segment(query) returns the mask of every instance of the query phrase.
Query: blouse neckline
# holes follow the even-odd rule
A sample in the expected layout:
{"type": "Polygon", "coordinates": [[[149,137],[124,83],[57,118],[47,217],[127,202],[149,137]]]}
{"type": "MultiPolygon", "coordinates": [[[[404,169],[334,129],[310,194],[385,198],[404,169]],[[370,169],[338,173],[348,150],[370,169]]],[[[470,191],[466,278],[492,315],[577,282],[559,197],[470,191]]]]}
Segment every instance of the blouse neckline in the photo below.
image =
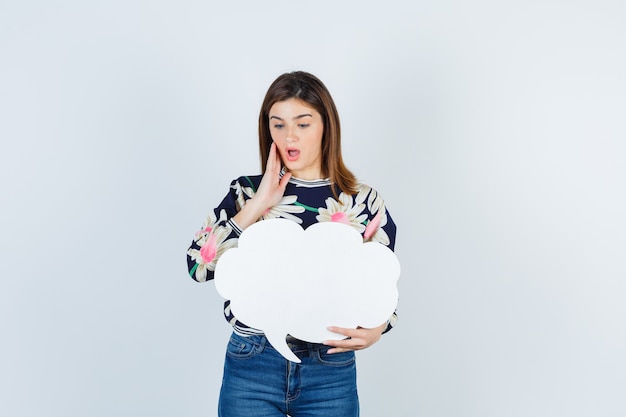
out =
{"type": "MultiPolygon", "coordinates": [[[[330,178],[312,180],[308,180],[297,178],[293,176],[289,179],[289,183],[302,187],[312,188],[315,187],[327,186],[331,184],[330,178]]],[[[281,178],[285,175],[286,171],[283,166],[279,174],[281,178]]]]}

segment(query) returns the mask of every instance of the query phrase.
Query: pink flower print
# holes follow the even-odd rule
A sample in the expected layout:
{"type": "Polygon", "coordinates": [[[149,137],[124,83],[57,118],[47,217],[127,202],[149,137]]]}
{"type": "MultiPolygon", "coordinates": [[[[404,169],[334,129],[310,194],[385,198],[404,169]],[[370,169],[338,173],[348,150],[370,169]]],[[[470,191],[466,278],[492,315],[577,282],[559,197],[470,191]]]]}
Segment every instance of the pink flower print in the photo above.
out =
{"type": "MultiPolygon", "coordinates": [[[[371,235],[367,237],[364,234],[364,239],[369,241],[378,242],[386,246],[390,245],[390,241],[388,236],[383,227],[387,224],[387,216],[385,207],[383,205],[374,218],[371,223],[378,221],[378,225],[372,224],[371,231],[371,235]],[[375,219],[378,218],[378,220],[375,219]]],[[[368,226],[369,229],[369,223],[368,226]]]]}
{"type": "Polygon", "coordinates": [[[212,227],[208,226],[200,230],[196,233],[196,239],[200,237],[201,235],[206,234],[210,234],[212,230],[212,227]]]}
{"type": "Polygon", "coordinates": [[[208,273],[214,271],[216,263],[224,252],[230,248],[237,246],[238,238],[229,238],[233,230],[228,226],[214,225],[209,233],[201,233],[200,239],[196,242],[200,248],[199,249],[191,248],[187,252],[190,257],[198,265],[195,271],[195,276],[196,280],[201,282],[211,278],[208,273]]]}
{"type": "Polygon", "coordinates": [[[211,212],[207,217],[204,222],[201,228],[195,235],[195,242],[201,246],[205,240],[214,230],[220,223],[224,223],[226,220],[226,214],[225,210],[221,210],[218,219],[215,214],[211,212]]]}
{"type": "Polygon", "coordinates": [[[350,225],[350,220],[346,214],[345,212],[335,212],[337,213],[333,213],[330,217],[331,218],[331,222],[344,223],[342,224],[350,225]]]}
{"type": "Polygon", "coordinates": [[[326,208],[322,207],[319,208],[319,214],[316,218],[318,222],[333,222],[342,223],[351,226],[356,229],[359,233],[363,233],[365,229],[363,222],[367,219],[367,215],[363,211],[366,205],[362,204],[355,204],[351,195],[341,193],[338,200],[329,197],[326,201],[326,208]]]}
{"type": "Polygon", "coordinates": [[[382,211],[378,211],[378,212],[375,216],[368,224],[365,229],[364,236],[364,238],[366,241],[370,239],[374,234],[377,230],[379,228],[382,215],[382,211]]]}
{"type": "Polygon", "coordinates": [[[364,184],[360,184],[358,187],[359,191],[355,198],[355,202],[360,204],[365,202],[367,199],[367,208],[374,217],[368,224],[364,232],[364,241],[371,241],[378,242],[384,245],[389,245],[390,241],[388,236],[383,228],[387,223],[387,216],[383,200],[376,190],[364,184]]]}
{"type": "Polygon", "coordinates": [[[203,246],[201,247],[200,252],[203,261],[207,264],[212,262],[215,257],[217,253],[217,239],[215,235],[211,233],[203,246]]]}

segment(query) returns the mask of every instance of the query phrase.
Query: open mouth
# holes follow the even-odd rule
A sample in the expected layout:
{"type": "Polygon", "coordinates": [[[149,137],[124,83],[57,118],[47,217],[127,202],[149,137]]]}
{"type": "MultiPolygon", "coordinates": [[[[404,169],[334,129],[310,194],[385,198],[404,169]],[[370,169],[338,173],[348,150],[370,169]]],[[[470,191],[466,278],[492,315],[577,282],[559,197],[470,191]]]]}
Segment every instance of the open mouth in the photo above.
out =
{"type": "Polygon", "coordinates": [[[291,161],[293,161],[297,159],[300,153],[300,151],[296,149],[287,149],[287,159],[291,161]]]}

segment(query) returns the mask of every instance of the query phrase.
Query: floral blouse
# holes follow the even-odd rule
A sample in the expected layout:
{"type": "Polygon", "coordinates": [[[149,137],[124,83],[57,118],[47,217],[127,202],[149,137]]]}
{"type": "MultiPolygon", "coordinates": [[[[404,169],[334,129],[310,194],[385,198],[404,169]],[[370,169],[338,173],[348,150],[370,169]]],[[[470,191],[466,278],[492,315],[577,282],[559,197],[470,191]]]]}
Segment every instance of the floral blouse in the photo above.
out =
{"type": "MultiPolygon", "coordinates": [[[[283,197],[279,203],[266,211],[259,220],[282,218],[291,220],[301,225],[304,229],[317,222],[340,222],[351,226],[363,235],[364,242],[371,241],[378,242],[394,250],[396,227],[379,193],[369,186],[362,184],[357,185],[357,194],[351,195],[341,192],[337,200],[333,194],[329,179],[310,181],[291,177],[286,187],[283,197]]],[[[243,231],[232,218],[254,196],[263,176],[244,176],[232,181],[229,192],[215,210],[208,215],[201,228],[196,234],[187,252],[187,258],[189,274],[195,281],[202,282],[213,279],[216,264],[222,254],[227,250],[237,246],[239,236],[243,231]]],[[[262,334],[261,330],[250,328],[236,319],[230,309],[230,300],[224,302],[224,315],[236,332],[243,335],[262,334]]],[[[387,331],[395,324],[397,317],[395,312],[388,322],[387,331]]]]}

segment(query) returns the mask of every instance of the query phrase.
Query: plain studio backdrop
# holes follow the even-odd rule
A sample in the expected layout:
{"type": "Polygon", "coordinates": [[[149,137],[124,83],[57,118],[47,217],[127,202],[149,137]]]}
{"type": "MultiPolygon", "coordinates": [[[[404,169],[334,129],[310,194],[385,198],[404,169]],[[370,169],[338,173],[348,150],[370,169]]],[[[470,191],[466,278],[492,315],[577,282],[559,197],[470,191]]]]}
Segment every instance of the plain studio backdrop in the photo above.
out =
{"type": "Polygon", "coordinates": [[[256,129],[259,106],[270,83],[281,73],[302,68],[321,77],[334,96],[342,118],[345,161],[358,177],[381,191],[398,226],[397,254],[402,265],[398,327],[370,349],[358,353],[362,416],[460,417],[573,416],[616,417],[626,415],[626,261],[626,183],[626,3],[619,1],[395,1],[241,2],[117,0],[109,1],[4,1],[0,2],[0,241],[0,417],[79,416],[211,416],[215,413],[229,328],[221,315],[222,301],[212,283],[197,284],[186,274],[185,251],[208,212],[221,201],[232,178],[259,172],[256,129]]]}

